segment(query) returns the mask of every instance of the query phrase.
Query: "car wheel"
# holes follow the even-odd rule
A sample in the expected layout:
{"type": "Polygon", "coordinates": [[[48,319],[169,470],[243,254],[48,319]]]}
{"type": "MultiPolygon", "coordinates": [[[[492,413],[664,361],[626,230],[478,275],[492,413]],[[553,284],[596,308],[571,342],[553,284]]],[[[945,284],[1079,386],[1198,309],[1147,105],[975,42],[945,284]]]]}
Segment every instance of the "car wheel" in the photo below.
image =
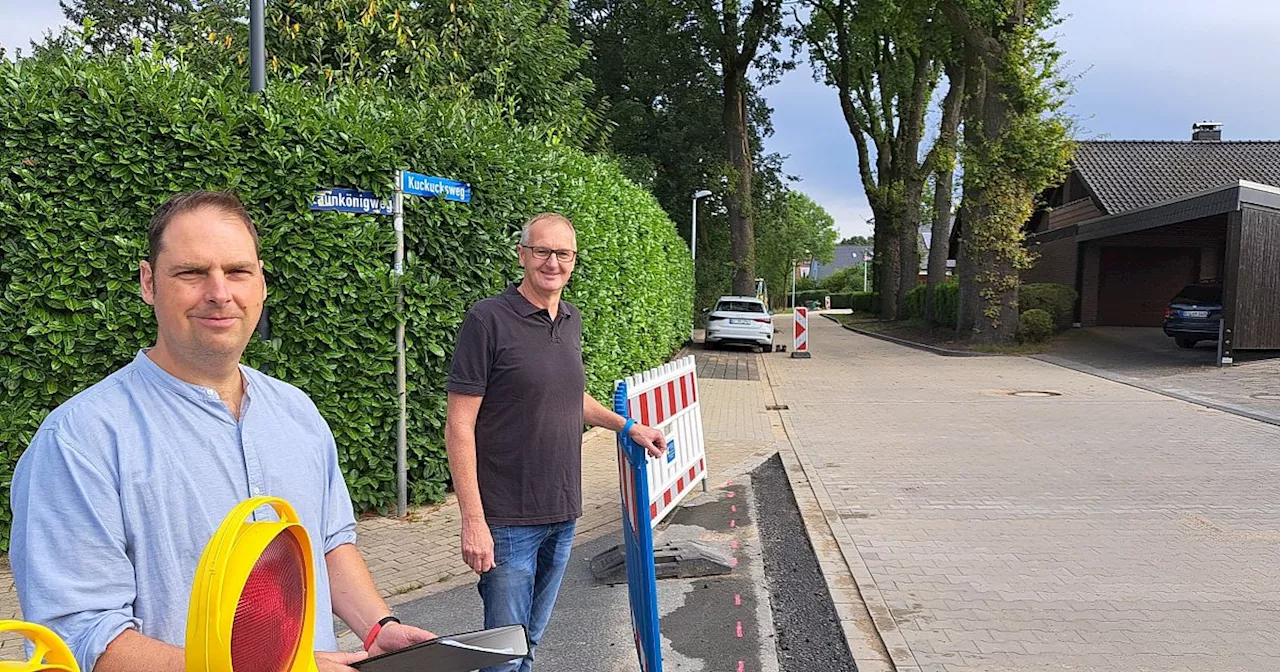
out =
{"type": "Polygon", "coordinates": [[[1195,348],[1198,343],[1198,340],[1186,337],[1178,337],[1174,339],[1180,348],[1189,349],[1195,348]]]}

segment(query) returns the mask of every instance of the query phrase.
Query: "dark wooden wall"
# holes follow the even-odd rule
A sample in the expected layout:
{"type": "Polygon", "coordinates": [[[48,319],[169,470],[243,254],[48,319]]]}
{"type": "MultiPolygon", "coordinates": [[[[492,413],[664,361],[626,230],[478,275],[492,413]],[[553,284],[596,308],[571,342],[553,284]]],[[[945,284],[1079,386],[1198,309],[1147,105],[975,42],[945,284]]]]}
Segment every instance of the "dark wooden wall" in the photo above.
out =
{"type": "Polygon", "coordinates": [[[1234,295],[1225,297],[1233,302],[1235,349],[1280,349],[1280,212],[1245,207],[1240,214],[1238,232],[1233,229],[1228,252],[1228,262],[1235,270],[1234,295]]]}

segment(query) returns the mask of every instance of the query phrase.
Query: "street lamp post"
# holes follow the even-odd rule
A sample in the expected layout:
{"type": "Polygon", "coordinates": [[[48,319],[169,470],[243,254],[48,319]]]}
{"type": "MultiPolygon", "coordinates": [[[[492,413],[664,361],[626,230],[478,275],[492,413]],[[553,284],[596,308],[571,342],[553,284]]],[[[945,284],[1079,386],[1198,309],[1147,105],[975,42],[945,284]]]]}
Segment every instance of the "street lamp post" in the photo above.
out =
{"type": "MultiPolygon", "coordinates": [[[[697,238],[697,207],[699,199],[711,196],[712,192],[704,189],[696,191],[692,196],[691,205],[692,214],[690,243],[691,249],[691,259],[694,263],[695,302],[696,300],[696,260],[697,238]]],[[[694,321],[694,328],[691,334],[690,342],[696,342],[696,318],[694,321]]]]}
{"type": "Polygon", "coordinates": [[[249,33],[250,39],[250,93],[262,93],[265,87],[265,0],[251,0],[249,33]]]}

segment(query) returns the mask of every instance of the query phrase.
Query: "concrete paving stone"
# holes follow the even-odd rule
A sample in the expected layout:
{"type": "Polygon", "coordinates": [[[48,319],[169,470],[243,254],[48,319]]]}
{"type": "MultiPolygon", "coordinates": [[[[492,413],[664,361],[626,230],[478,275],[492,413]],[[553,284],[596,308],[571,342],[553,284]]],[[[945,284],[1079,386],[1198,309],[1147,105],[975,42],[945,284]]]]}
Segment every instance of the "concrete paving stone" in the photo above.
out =
{"type": "Polygon", "coordinates": [[[783,414],[803,472],[798,482],[817,491],[847,565],[864,564],[907,648],[944,654],[937,631],[956,636],[953,646],[976,645],[960,661],[918,660],[922,670],[943,665],[949,670],[1156,669],[1272,670],[1280,647],[1280,511],[1280,462],[1274,459],[1280,428],[1031,360],[1020,358],[942,358],[863,338],[818,319],[811,323],[814,359],[766,358],[764,370],[779,402],[791,407],[783,414]],[[1021,389],[1058,391],[1062,396],[1049,399],[1014,398],[1007,393],[1021,389]]]}

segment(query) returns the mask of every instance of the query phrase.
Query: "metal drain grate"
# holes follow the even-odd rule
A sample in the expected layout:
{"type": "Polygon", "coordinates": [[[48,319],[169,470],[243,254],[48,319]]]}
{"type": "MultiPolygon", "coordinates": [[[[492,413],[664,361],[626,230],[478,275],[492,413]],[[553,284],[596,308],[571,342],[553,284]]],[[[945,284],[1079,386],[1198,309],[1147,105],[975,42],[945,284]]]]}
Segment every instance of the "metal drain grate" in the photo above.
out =
{"type": "Polygon", "coordinates": [[[1029,398],[1046,398],[1062,396],[1060,392],[1032,390],[1019,391],[1009,392],[1008,395],[1011,396],[1029,398]]]}
{"type": "Polygon", "coordinates": [[[780,405],[767,405],[766,410],[772,411],[776,411],[789,410],[789,406],[784,404],[780,405]]]}

